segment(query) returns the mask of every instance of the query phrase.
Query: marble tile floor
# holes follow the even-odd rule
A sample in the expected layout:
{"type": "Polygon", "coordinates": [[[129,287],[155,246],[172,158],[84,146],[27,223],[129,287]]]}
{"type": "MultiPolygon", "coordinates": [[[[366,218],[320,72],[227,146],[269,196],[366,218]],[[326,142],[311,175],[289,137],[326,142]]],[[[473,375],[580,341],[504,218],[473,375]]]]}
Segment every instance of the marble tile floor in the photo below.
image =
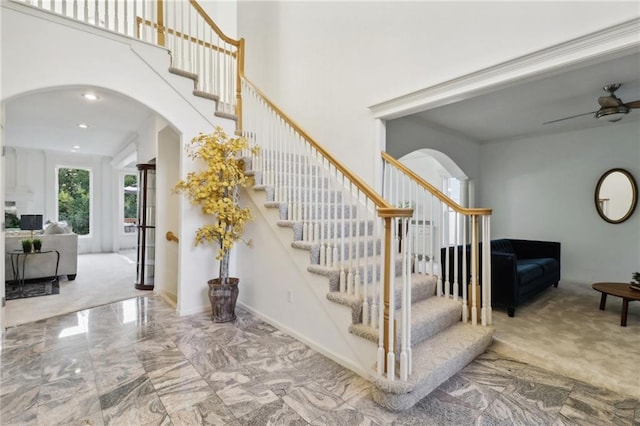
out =
{"type": "Polygon", "coordinates": [[[369,398],[369,382],[239,308],[235,323],[214,324],[206,313],[179,317],[165,301],[156,295],[149,295],[8,328],[1,344],[0,425],[268,425],[640,425],[640,402],[633,398],[591,386],[487,351],[407,412],[395,413],[382,409],[369,398]]]}

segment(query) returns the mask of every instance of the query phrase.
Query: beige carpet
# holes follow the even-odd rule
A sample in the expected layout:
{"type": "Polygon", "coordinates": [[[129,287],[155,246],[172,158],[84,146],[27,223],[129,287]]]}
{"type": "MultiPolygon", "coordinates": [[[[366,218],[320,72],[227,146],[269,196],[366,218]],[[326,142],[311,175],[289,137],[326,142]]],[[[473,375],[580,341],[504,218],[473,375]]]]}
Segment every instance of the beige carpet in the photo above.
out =
{"type": "Polygon", "coordinates": [[[597,386],[604,387],[640,399],[640,301],[629,302],[627,327],[620,327],[620,319],[622,299],[608,295],[605,311],[599,311],[600,293],[592,289],[590,285],[561,282],[558,288],[550,288],[529,304],[517,309],[515,318],[509,318],[505,311],[495,310],[493,316],[494,324],[496,328],[495,341],[491,348],[497,352],[597,386]]]}
{"type": "Polygon", "coordinates": [[[86,254],[78,255],[78,271],[76,280],[68,281],[65,276],[60,282],[60,294],[7,301],[5,309],[5,327],[9,327],[76,311],[142,295],[150,294],[149,292],[136,290],[134,286],[135,276],[135,250],[118,253],[86,254]]]}

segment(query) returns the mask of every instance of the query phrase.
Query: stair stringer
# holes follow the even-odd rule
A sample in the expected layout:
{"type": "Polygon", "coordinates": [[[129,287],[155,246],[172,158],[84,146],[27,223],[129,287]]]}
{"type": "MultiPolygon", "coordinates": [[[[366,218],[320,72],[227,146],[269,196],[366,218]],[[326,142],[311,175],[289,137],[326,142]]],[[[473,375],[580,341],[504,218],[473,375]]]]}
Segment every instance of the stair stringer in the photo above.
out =
{"type": "MultiPolygon", "coordinates": [[[[217,109],[217,101],[200,96],[194,95],[194,81],[182,75],[171,72],[170,63],[170,53],[168,49],[136,40],[132,40],[131,47],[132,52],[136,55],[145,63],[170,87],[188,104],[192,107],[195,112],[199,114],[213,126],[222,122],[229,123],[227,118],[216,115],[217,109]]],[[[235,127],[235,121],[229,125],[235,127]]]]}
{"type": "Polygon", "coordinates": [[[240,291],[238,303],[268,322],[300,340],[319,352],[364,377],[368,377],[376,356],[376,345],[349,332],[349,325],[352,321],[352,311],[350,307],[335,303],[327,299],[328,288],[327,277],[307,272],[310,261],[308,251],[292,248],[292,234],[289,228],[278,226],[280,210],[266,207],[267,197],[265,192],[250,189],[241,193],[241,203],[252,210],[254,220],[246,227],[244,239],[253,241],[253,247],[238,246],[237,255],[238,263],[237,274],[240,278],[240,291]],[[294,302],[288,302],[290,293],[294,302]]]}

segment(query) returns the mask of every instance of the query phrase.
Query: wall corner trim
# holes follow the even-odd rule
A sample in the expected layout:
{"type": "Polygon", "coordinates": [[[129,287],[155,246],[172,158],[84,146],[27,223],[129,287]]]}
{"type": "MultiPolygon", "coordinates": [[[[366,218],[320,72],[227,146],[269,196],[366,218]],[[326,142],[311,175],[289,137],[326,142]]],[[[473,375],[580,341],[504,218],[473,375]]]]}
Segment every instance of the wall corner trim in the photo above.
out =
{"type": "Polygon", "coordinates": [[[570,67],[579,67],[624,56],[640,48],[640,18],[636,18],[526,55],[459,77],[382,102],[369,106],[374,118],[385,119],[393,119],[460,101],[535,78],[541,75],[570,67]]]}

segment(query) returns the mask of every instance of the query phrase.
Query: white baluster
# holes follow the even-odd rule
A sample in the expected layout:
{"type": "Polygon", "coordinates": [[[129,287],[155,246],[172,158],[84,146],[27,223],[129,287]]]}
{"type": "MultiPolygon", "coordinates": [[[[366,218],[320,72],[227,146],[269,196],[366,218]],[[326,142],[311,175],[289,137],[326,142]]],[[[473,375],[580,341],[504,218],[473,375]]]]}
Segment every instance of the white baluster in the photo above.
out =
{"type": "Polygon", "coordinates": [[[462,321],[466,323],[469,321],[469,311],[468,288],[468,274],[467,249],[467,241],[466,237],[467,231],[466,227],[468,220],[468,218],[463,219],[462,242],[462,257],[463,261],[462,266],[462,277],[461,279],[463,296],[462,317],[462,321]]]}
{"type": "Polygon", "coordinates": [[[481,310],[482,324],[485,326],[493,324],[492,323],[491,292],[491,257],[490,234],[490,216],[483,216],[483,269],[482,292],[482,312],[481,310]]]}
{"type": "Polygon", "coordinates": [[[407,380],[408,376],[407,342],[408,334],[408,305],[407,300],[408,288],[407,281],[408,275],[407,264],[409,255],[408,247],[410,244],[410,236],[406,227],[408,223],[404,217],[397,220],[399,220],[403,234],[404,246],[402,252],[402,268],[401,272],[402,276],[401,303],[401,317],[400,321],[401,327],[401,337],[400,368],[400,380],[407,380]]]}
{"type": "MultiPolygon", "coordinates": [[[[373,254],[375,251],[375,238],[370,238],[370,234],[368,231],[368,217],[367,213],[368,211],[367,206],[368,202],[365,197],[363,210],[364,214],[364,228],[363,232],[364,238],[365,255],[364,260],[364,275],[362,280],[363,284],[362,288],[363,304],[363,324],[373,326],[373,312],[370,312],[373,305],[369,306],[369,263],[370,257],[367,249],[370,240],[373,246],[372,249],[373,254]]],[[[360,282],[359,278],[357,282],[360,282]]]]}
{"type": "Polygon", "coordinates": [[[118,17],[119,12],[118,7],[119,2],[120,1],[116,0],[114,4],[114,27],[116,32],[119,32],[119,15],[118,17]]]}
{"type": "Polygon", "coordinates": [[[471,217],[471,278],[470,282],[471,286],[471,307],[472,305],[471,316],[472,324],[477,326],[477,294],[476,290],[478,271],[477,267],[478,249],[477,233],[478,229],[477,216],[473,215],[471,217]]]}
{"type": "Polygon", "coordinates": [[[129,3],[130,2],[126,1],[123,3],[124,11],[123,17],[124,25],[124,34],[128,36],[133,35],[133,33],[130,33],[129,22],[129,16],[128,18],[129,12],[129,3]]]}
{"type": "Polygon", "coordinates": [[[458,255],[458,249],[459,245],[458,236],[459,238],[458,229],[458,213],[454,212],[454,219],[453,223],[454,229],[454,269],[453,292],[453,299],[457,301],[458,299],[459,284],[458,267],[459,258],[458,255]]]}
{"type": "MultiPolygon", "coordinates": [[[[388,322],[386,327],[388,331],[387,336],[388,345],[387,360],[387,380],[395,380],[395,319],[394,321],[395,313],[395,293],[393,284],[395,279],[395,263],[394,259],[395,253],[395,249],[389,258],[391,259],[390,265],[384,265],[390,268],[390,290],[388,295],[389,303],[388,322]]],[[[397,233],[397,223],[395,220],[391,220],[392,230],[392,235],[397,233]]],[[[383,302],[380,309],[384,306],[383,302]]]]}

